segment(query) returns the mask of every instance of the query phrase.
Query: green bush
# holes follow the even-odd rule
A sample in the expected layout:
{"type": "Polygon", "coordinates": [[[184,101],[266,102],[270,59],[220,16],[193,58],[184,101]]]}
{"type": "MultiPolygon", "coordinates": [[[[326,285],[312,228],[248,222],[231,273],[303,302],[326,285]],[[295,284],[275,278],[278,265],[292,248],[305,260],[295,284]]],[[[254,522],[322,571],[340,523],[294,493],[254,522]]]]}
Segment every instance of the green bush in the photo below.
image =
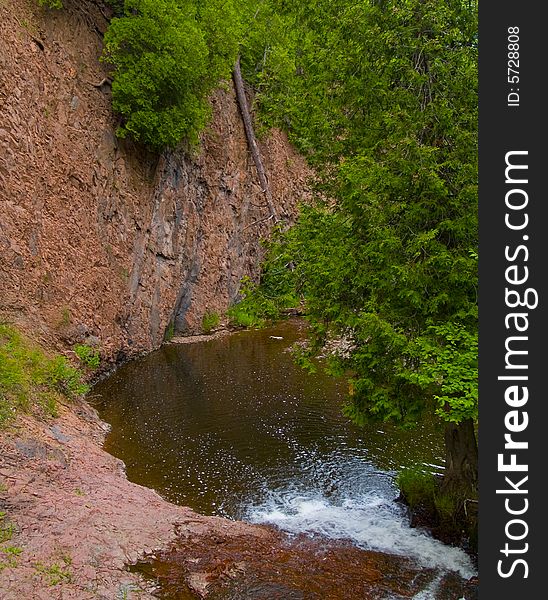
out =
{"type": "Polygon", "coordinates": [[[202,328],[205,333],[209,333],[214,329],[219,326],[220,320],[219,315],[215,312],[211,312],[207,311],[203,316],[202,321],[202,328]]]}
{"type": "Polygon", "coordinates": [[[229,308],[227,312],[231,325],[239,327],[244,327],[248,328],[255,327],[264,327],[265,321],[252,312],[248,312],[248,308],[243,301],[237,304],[229,308]]]}
{"type": "Polygon", "coordinates": [[[227,315],[232,325],[248,327],[261,327],[265,325],[267,320],[276,318],[279,312],[274,301],[266,297],[263,289],[253,284],[249,277],[242,278],[242,287],[240,291],[241,300],[227,310],[227,315]]]}
{"type": "Polygon", "coordinates": [[[104,37],[104,60],[114,66],[112,90],[113,109],[123,117],[116,134],[123,138],[128,136],[152,148],[175,147],[184,139],[197,144],[199,134],[207,122],[210,112],[208,96],[221,79],[229,76],[237,54],[240,28],[238,16],[231,1],[211,0],[200,2],[193,0],[125,0],[124,17],[113,18],[104,37]]]}
{"type": "Polygon", "coordinates": [[[274,240],[268,244],[268,249],[266,257],[262,265],[262,269],[260,285],[254,284],[249,277],[244,277],[241,282],[240,300],[228,309],[227,314],[232,325],[247,327],[264,327],[268,322],[282,318],[286,309],[300,307],[300,299],[295,290],[296,286],[294,282],[295,272],[287,265],[291,262],[287,259],[286,247],[276,235],[274,240]]]}

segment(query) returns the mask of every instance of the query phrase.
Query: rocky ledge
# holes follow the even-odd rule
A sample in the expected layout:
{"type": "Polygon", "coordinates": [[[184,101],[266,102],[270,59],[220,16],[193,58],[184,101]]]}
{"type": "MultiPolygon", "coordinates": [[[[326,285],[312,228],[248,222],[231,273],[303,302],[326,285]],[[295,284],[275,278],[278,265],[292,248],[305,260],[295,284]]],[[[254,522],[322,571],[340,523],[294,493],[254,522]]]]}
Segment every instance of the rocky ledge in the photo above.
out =
{"type": "Polygon", "coordinates": [[[381,592],[392,598],[410,598],[426,586],[436,584],[435,598],[473,598],[473,586],[456,576],[440,576],[431,569],[420,569],[406,559],[305,538],[289,540],[285,535],[271,528],[199,514],[188,508],[174,505],[164,500],[155,491],[127,481],[123,463],[103,450],[102,445],[108,427],[85,401],[60,406],[59,415],[55,420],[41,420],[23,415],[0,439],[0,515],[0,533],[5,532],[0,557],[0,588],[3,600],[33,599],[38,600],[73,600],[133,598],[206,598],[243,597],[348,599],[353,598],[378,598],[381,592]],[[249,596],[254,591],[271,595],[249,596]]]}

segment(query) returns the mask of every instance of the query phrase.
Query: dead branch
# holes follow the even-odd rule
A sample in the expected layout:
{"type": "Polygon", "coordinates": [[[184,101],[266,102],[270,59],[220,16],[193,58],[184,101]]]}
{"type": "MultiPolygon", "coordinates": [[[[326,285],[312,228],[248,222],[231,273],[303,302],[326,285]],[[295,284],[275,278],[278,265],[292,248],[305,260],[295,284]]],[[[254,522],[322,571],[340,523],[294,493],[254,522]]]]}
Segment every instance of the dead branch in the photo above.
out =
{"type": "Polygon", "coordinates": [[[275,216],[272,214],[262,219],[257,220],[249,224],[242,229],[242,231],[244,231],[249,228],[255,225],[271,220],[275,216]]]}
{"type": "Polygon", "coordinates": [[[254,131],[248,105],[241,73],[240,60],[238,56],[233,73],[233,78],[238,102],[248,143],[258,174],[261,187],[266,198],[271,215],[275,222],[279,220],[274,206],[270,187],[266,175],[259,148],[254,131]]]}
{"type": "Polygon", "coordinates": [[[104,85],[112,86],[112,79],[108,78],[109,77],[104,77],[100,82],[96,83],[89,81],[87,83],[92,86],[96,88],[100,88],[104,85]]]}

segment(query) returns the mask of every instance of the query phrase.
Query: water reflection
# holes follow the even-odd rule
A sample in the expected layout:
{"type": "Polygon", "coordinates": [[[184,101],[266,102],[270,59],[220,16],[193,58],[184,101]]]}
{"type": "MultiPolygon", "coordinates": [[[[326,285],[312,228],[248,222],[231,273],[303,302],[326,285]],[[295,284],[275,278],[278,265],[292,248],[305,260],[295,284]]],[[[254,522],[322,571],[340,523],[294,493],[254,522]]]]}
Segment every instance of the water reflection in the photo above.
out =
{"type": "Polygon", "coordinates": [[[346,385],[321,373],[308,374],[295,365],[288,350],[293,343],[304,336],[303,323],[286,322],[267,330],[245,331],[203,343],[166,346],[148,356],[125,365],[94,388],[93,395],[102,418],[112,425],[105,448],[125,462],[129,479],[157,490],[167,499],[202,512],[274,525],[291,534],[305,534],[350,542],[357,547],[411,558],[418,567],[436,568],[442,573],[455,572],[466,578],[475,572],[470,560],[460,549],[447,547],[419,530],[409,528],[404,508],[393,501],[397,494],[394,479],[396,469],[419,463],[436,466],[442,465],[443,439],[440,423],[426,422],[407,432],[387,425],[358,428],[342,415],[346,385]]]}
{"type": "Polygon", "coordinates": [[[347,498],[379,490],[386,496],[394,495],[393,470],[419,462],[434,465],[442,465],[442,435],[434,423],[424,423],[411,431],[402,431],[385,425],[362,429],[352,425],[342,414],[346,385],[321,373],[308,374],[294,364],[288,349],[303,333],[303,324],[286,322],[267,330],[243,332],[202,343],[166,346],[144,358],[128,363],[94,388],[93,396],[102,418],[113,426],[105,444],[107,450],[125,461],[130,480],[154,488],[171,501],[190,506],[204,513],[240,518],[247,516],[251,507],[259,505],[275,491],[284,489],[313,490],[327,497],[347,498]]]}

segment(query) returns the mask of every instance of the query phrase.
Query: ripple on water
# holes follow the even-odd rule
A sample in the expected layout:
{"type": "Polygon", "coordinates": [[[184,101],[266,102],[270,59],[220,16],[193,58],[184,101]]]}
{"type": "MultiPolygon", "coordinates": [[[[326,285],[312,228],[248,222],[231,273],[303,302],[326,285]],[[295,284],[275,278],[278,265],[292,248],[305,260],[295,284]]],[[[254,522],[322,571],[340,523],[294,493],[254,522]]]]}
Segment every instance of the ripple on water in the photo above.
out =
{"type": "Polygon", "coordinates": [[[303,332],[289,321],[273,329],[232,335],[202,343],[166,346],[151,355],[122,366],[113,376],[98,384],[93,390],[101,417],[112,425],[105,448],[125,462],[129,479],[154,488],[170,501],[190,506],[201,512],[274,525],[293,535],[302,533],[351,542],[360,549],[381,551],[412,559],[419,568],[432,566],[468,577],[475,572],[464,552],[444,545],[418,530],[409,528],[404,510],[396,502],[395,469],[419,463],[439,472],[443,463],[442,431],[435,422],[423,422],[413,431],[401,431],[390,426],[359,428],[351,424],[342,414],[346,384],[320,373],[308,374],[295,365],[287,349],[303,332]]]}

